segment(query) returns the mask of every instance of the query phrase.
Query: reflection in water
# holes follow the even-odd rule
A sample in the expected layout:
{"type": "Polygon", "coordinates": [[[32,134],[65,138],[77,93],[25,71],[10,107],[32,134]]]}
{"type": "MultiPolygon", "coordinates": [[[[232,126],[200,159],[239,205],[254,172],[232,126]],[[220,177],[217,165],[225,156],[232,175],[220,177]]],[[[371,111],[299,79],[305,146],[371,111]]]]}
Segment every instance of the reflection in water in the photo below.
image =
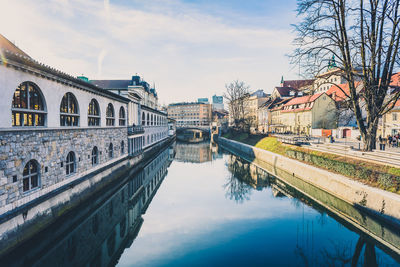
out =
{"type": "Polygon", "coordinates": [[[175,160],[183,162],[200,163],[207,162],[212,160],[212,147],[209,142],[191,143],[187,143],[177,142],[176,145],[176,151],[175,160]]]}
{"type": "Polygon", "coordinates": [[[90,203],[84,203],[56,222],[47,230],[0,259],[1,266],[109,266],[191,266],[196,265],[273,266],[396,266],[399,257],[391,248],[399,247],[399,232],[384,225],[309,185],[305,185],[290,176],[277,178],[269,174],[261,163],[251,164],[237,156],[223,152],[216,146],[208,143],[194,144],[178,144],[161,153],[141,171],[105,189],[103,193],[93,197],[90,203]],[[339,214],[349,214],[356,218],[352,222],[339,214]],[[205,161],[200,160],[204,152],[209,155],[205,161]],[[382,235],[378,238],[377,224],[382,235]],[[175,163],[170,164],[176,154],[175,163]],[[187,164],[192,162],[204,164],[187,164]]]}
{"type": "Polygon", "coordinates": [[[128,179],[124,185],[106,189],[113,192],[109,198],[106,191],[103,196],[97,196],[85,207],[81,207],[67,218],[58,221],[45,232],[36,237],[1,259],[1,266],[106,266],[115,265],[126,247],[130,247],[137,235],[143,223],[142,215],[146,210],[166,174],[172,159],[170,156],[174,154],[173,150],[167,149],[162,152],[143,169],[128,179]],[[61,234],[57,229],[66,229],[61,234]]]}
{"type": "MultiPolygon", "coordinates": [[[[297,225],[297,239],[295,253],[304,266],[309,266],[314,264],[326,266],[372,266],[387,265],[382,261],[378,265],[378,259],[375,248],[376,245],[381,245],[374,241],[372,237],[366,235],[362,232],[358,231],[359,237],[354,247],[351,243],[337,243],[333,235],[329,241],[330,248],[318,246],[314,241],[314,221],[305,221],[303,217],[302,222],[297,225]],[[314,250],[322,256],[320,257],[315,257],[314,250]],[[363,258],[360,256],[364,254],[363,258]]],[[[238,202],[242,202],[249,199],[251,192],[249,188],[270,187],[274,197],[278,198],[283,197],[294,198],[294,203],[299,203],[299,200],[320,212],[320,216],[317,222],[322,226],[326,224],[326,209],[311,199],[270,174],[264,170],[235,155],[228,155],[227,165],[228,169],[231,173],[227,180],[227,184],[224,185],[228,197],[238,202]]],[[[338,218],[346,227],[354,230],[354,226],[338,218]]],[[[384,248],[390,253],[395,253],[386,248],[384,248]]],[[[399,255],[394,254],[394,257],[399,258],[399,255]]],[[[332,214],[333,217],[338,217],[332,214]]]]}

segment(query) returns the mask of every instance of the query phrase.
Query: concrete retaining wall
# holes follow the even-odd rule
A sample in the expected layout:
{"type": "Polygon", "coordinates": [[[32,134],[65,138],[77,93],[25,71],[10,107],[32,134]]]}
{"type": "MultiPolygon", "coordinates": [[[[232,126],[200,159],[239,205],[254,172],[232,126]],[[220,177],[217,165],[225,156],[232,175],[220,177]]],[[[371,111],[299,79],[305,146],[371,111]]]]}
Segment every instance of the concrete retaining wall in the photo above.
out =
{"type": "Polygon", "coordinates": [[[287,157],[225,138],[220,137],[218,143],[223,146],[240,154],[243,154],[251,160],[257,159],[272,165],[272,174],[279,177],[278,172],[283,171],[291,173],[295,176],[331,194],[336,197],[373,214],[381,217],[397,225],[400,225],[400,196],[396,194],[366,185],[341,175],[337,174],[291,159],[287,157]]]}

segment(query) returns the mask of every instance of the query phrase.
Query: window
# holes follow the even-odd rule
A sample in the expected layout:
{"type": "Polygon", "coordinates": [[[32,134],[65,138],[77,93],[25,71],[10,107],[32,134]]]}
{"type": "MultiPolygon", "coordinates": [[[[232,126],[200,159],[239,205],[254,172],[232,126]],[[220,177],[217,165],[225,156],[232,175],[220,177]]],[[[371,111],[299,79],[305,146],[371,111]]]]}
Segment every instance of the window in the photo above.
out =
{"type": "Polygon", "coordinates": [[[142,112],[142,125],[144,126],[146,122],[145,119],[145,114],[146,113],[142,112]]]}
{"type": "Polygon", "coordinates": [[[122,141],[121,144],[121,154],[124,154],[124,141],[122,141]]]}
{"type": "Polygon", "coordinates": [[[114,126],[114,120],[115,122],[114,113],[114,109],[112,104],[110,103],[109,103],[106,110],[106,126],[114,126]]]}
{"type": "Polygon", "coordinates": [[[152,113],[151,116],[151,125],[154,125],[154,118],[152,113]]]}
{"type": "Polygon", "coordinates": [[[31,82],[25,82],[20,84],[14,93],[12,103],[12,126],[45,126],[46,113],[45,108],[44,99],[38,86],[31,82]]]}
{"type": "Polygon", "coordinates": [[[94,99],[92,99],[89,105],[88,110],[88,126],[100,126],[100,114],[98,102],[94,99]]]}
{"type": "Polygon", "coordinates": [[[111,142],[109,145],[109,149],[108,154],[110,159],[113,158],[113,145],[111,142]]]}
{"type": "Polygon", "coordinates": [[[392,119],[393,121],[397,121],[397,113],[393,112],[395,113],[392,113],[392,119]]]}
{"type": "Polygon", "coordinates": [[[92,150],[91,157],[92,155],[91,159],[92,161],[92,165],[97,165],[98,163],[98,148],[95,146],[92,150]]]}
{"type": "Polygon", "coordinates": [[[147,125],[150,125],[150,116],[148,112],[147,115],[147,125]]]}
{"type": "Polygon", "coordinates": [[[71,93],[66,93],[63,97],[61,102],[60,109],[60,126],[77,126],[79,125],[79,121],[78,106],[75,96],[71,93]]]}
{"type": "Polygon", "coordinates": [[[119,111],[119,125],[121,126],[125,126],[125,111],[123,107],[121,106],[120,110],[119,111]]]}
{"type": "Polygon", "coordinates": [[[39,186],[39,171],[38,164],[35,160],[31,160],[25,165],[23,173],[23,192],[25,192],[33,189],[39,186]]]}
{"type": "Polygon", "coordinates": [[[68,153],[66,161],[66,174],[69,175],[73,173],[75,173],[76,169],[75,153],[71,151],[71,152],[68,153]]]}

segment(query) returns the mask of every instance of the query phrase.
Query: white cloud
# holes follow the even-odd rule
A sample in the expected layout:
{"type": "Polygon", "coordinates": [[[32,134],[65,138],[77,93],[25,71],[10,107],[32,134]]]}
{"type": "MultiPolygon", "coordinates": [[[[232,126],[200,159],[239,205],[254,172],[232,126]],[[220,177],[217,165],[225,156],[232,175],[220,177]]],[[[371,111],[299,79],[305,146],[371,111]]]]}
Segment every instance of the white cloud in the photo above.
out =
{"type": "Polygon", "coordinates": [[[287,78],[289,69],[288,60],[285,56],[291,49],[290,45],[292,38],[291,33],[285,30],[269,29],[267,25],[253,26],[233,26],[222,18],[205,14],[189,5],[176,1],[144,1],[134,2],[130,7],[116,5],[111,1],[80,0],[36,1],[19,0],[13,1],[0,0],[0,6],[7,10],[0,18],[0,32],[13,41],[34,58],[74,75],[79,75],[83,73],[92,79],[107,78],[128,78],[135,73],[142,75],[151,83],[156,82],[160,102],[167,103],[175,101],[190,101],[203,96],[209,97],[215,93],[223,94],[225,84],[235,79],[244,80],[255,89],[262,88],[269,92],[279,81],[282,74],[287,78]]]}

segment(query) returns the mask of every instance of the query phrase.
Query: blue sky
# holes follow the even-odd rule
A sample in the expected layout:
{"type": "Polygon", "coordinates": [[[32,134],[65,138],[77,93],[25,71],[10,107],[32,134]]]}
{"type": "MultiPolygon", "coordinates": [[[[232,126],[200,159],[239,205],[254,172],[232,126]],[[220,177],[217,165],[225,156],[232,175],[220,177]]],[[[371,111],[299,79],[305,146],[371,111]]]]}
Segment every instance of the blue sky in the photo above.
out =
{"type": "Polygon", "coordinates": [[[289,65],[289,59],[285,56],[293,50],[291,43],[294,37],[290,24],[296,22],[296,0],[249,0],[245,1],[179,0],[57,0],[50,1],[42,0],[0,0],[0,6],[3,11],[0,17],[0,32],[37,60],[75,76],[83,74],[92,79],[127,79],[136,73],[142,76],[151,84],[155,83],[161,103],[166,104],[177,101],[193,101],[200,97],[207,97],[225,92],[225,84],[237,79],[242,80],[251,86],[252,90],[263,89],[268,93],[280,82],[281,74],[287,79],[298,79],[298,72],[289,65]]]}

